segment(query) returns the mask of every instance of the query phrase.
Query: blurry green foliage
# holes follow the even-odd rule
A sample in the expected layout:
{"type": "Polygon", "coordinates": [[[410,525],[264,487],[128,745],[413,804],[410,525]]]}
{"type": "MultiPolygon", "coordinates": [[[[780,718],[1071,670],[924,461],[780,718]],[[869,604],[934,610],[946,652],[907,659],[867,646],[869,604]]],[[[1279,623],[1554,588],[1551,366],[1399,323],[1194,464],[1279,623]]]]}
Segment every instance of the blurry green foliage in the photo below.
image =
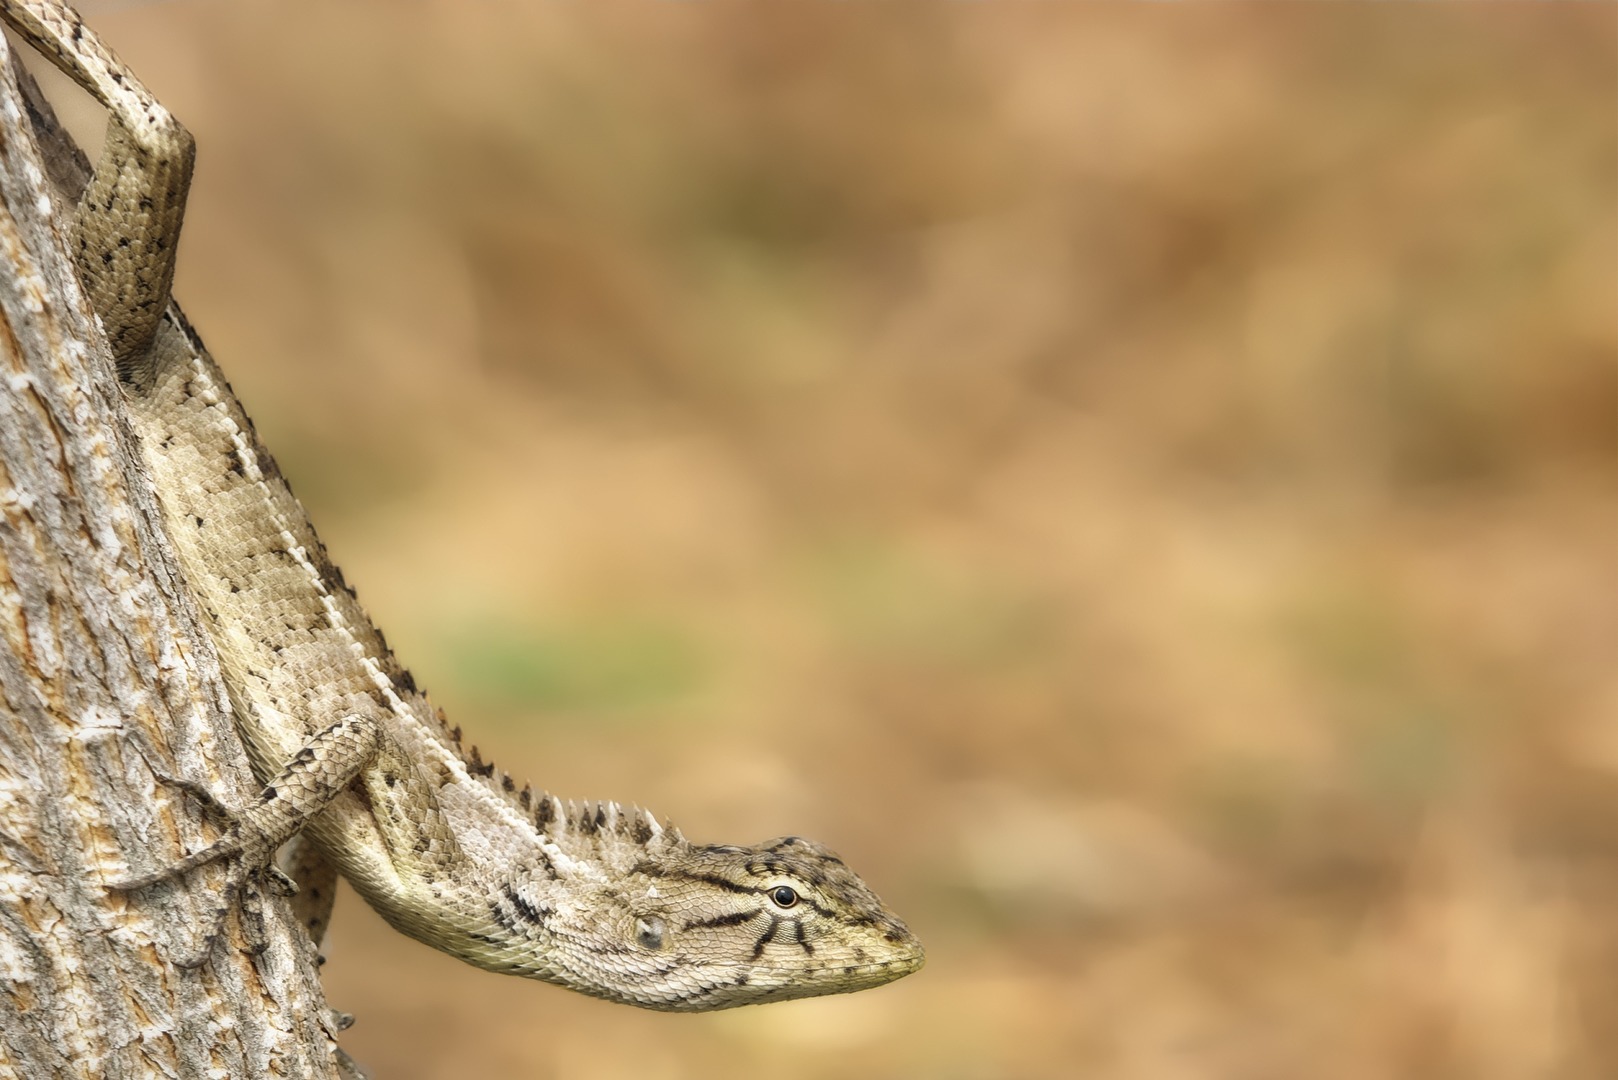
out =
{"type": "Polygon", "coordinates": [[[546,709],[583,710],[634,717],[642,710],[691,696],[706,683],[709,665],[695,636],[676,622],[643,615],[628,615],[616,618],[599,617],[563,625],[514,624],[496,617],[468,621],[447,638],[443,651],[458,692],[466,699],[485,705],[531,709],[541,713],[546,709]]]}

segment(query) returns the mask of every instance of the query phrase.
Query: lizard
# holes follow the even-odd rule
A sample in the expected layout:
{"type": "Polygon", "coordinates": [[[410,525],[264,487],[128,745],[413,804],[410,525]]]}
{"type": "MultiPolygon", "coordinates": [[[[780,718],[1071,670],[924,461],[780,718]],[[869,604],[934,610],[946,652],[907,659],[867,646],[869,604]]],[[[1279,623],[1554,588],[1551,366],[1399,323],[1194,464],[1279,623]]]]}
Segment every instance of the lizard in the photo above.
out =
{"type": "MultiPolygon", "coordinates": [[[[823,845],[791,835],[757,845],[697,844],[648,810],[607,801],[568,801],[517,783],[462,741],[396,658],[334,563],[214,361],[170,294],[195,152],[191,135],[62,0],[0,0],[0,19],[108,110],[107,137],[74,213],[69,250],[112,354],[131,424],[180,567],[220,659],[235,722],[261,790],[247,806],[231,809],[195,785],[158,775],[194,793],[223,823],[218,840],[172,860],[142,854],[110,889],[133,894],[213,864],[224,867],[220,919],[242,893],[279,880],[274,853],[295,836],[344,877],[394,929],[479,967],[537,979],[611,1001],[664,1011],[698,1011],[866,989],[917,971],[925,961],[921,942],[858,875],[823,845]]],[[[222,937],[217,926],[198,964],[222,937]]],[[[321,930],[330,906],[310,918],[321,930]]]]}

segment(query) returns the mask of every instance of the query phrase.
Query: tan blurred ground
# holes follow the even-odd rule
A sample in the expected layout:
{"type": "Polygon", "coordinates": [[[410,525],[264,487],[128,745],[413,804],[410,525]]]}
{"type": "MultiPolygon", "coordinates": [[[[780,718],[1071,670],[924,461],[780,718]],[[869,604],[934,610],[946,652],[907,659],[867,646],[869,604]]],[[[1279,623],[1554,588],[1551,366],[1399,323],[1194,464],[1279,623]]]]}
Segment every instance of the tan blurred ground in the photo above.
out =
{"type": "Polygon", "coordinates": [[[350,896],[340,906],[325,971],[332,1004],[360,1018],[345,1044],[380,1077],[797,1078],[1599,1078],[1618,1074],[1618,9],[1593,5],[1156,6],[230,2],[90,6],[96,23],[199,137],[201,157],[178,289],[360,593],[434,697],[503,765],[567,795],[650,803],[700,839],[756,840],[793,830],[837,846],[913,924],[931,949],[924,973],[870,994],[698,1018],[644,1014],[466,968],[388,932],[350,896]]]}

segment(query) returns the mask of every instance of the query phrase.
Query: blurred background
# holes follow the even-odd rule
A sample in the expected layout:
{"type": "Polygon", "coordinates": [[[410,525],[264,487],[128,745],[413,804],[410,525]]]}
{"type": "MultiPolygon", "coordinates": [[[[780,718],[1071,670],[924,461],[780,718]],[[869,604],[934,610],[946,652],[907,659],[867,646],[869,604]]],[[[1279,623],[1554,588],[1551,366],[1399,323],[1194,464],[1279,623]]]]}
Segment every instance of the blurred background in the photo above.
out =
{"type": "Polygon", "coordinates": [[[1618,1074],[1618,9],[1606,5],[739,5],[202,1],[84,5],[98,28],[199,138],[200,160],[177,290],[340,562],[416,677],[496,762],[561,794],[647,803],[699,840],[756,841],[792,831],[826,841],[863,872],[930,948],[924,972],[867,994],[696,1017],[645,1014],[474,970],[391,933],[351,895],[340,900],[324,973],[331,1004],[359,1017],[344,1045],[380,1077],[801,1078],[1592,1078],[1618,1074]]]}

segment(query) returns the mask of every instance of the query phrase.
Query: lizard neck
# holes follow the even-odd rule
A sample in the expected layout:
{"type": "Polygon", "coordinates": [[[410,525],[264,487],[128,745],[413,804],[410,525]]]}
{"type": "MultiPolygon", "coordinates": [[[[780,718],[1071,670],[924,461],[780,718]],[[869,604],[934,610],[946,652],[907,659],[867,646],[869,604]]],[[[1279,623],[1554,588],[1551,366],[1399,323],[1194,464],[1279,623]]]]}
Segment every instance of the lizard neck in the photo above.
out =
{"type": "MultiPolygon", "coordinates": [[[[539,837],[548,854],[561,856],[557,870],[568,877],[586,881],[618,881],[644,867],[678,863],[690,846],[677,828],[645,809],[609,801],[564,801],[548,793],[533,801],[533,820],[539,837]]],[[[517,796],[519,807],[524,802],[522,795],[517,796]]]]}

